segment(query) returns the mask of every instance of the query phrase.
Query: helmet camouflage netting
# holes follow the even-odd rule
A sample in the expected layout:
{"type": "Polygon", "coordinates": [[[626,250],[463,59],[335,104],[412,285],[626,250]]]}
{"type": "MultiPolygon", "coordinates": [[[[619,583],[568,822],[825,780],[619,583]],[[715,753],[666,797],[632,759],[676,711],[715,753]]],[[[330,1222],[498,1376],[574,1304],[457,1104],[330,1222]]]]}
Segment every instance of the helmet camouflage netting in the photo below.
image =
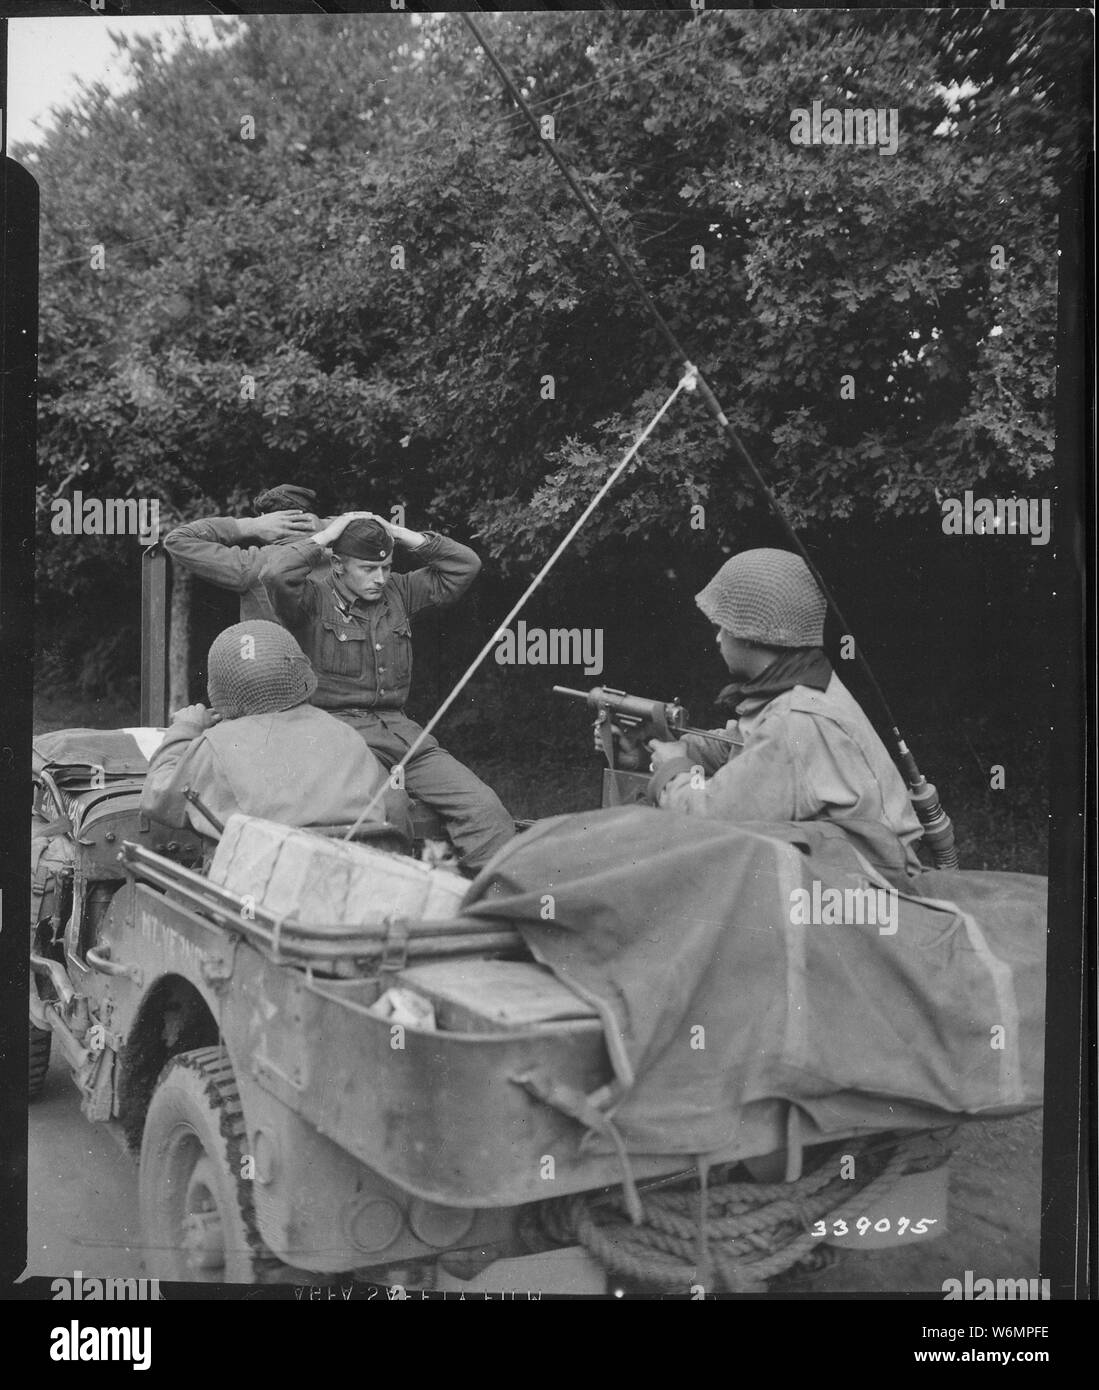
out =
{"type": "Polygon", "coordinates": [[[776,647],[800,648],[822,645],[826,602],[804,559],[794,553],[775,549],[761,548],[743,552],[729,559],[695,599],[703,614],[738,638],[776,647]]]}
{"type": "Polygon", "coordinates": [[[219,634],[210,647],[208,657],[208,693],[212,708],[228,719],[254,714],[279,712],[293,708],[309,700],[316,688],[317,680],[310,662],[291,633],[276,623],[263,620],[252,620],[233,625],[219,634]]]}

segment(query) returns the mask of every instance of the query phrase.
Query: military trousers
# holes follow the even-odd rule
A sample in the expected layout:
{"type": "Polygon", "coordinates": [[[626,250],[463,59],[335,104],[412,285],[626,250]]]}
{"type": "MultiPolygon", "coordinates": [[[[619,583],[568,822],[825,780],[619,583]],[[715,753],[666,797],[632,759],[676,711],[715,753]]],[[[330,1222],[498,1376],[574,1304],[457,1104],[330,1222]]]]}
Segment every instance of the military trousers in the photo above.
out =
{"type": "MultiPolygon", "coordinates": [[[[404,788],[442,816],[463,868],[476,872],[516,833],[513,820],[493,790],[428,735],[403,768],[404,788]]],[[[421,727],[398,710],[333,709],[329,712],[356,730],[388,771],[401,760],[422,732],[421,727]]]]}

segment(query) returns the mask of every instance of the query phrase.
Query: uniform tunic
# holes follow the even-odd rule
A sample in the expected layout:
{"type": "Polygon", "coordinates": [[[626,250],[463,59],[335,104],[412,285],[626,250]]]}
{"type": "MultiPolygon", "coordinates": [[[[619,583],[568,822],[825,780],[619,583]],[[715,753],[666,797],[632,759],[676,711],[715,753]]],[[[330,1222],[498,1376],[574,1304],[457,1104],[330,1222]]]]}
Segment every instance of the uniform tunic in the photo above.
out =
{"type": "Polygon", "coordinates": [[[480,569],[480,560],[470,548],[435,533],[427,533],[425,544],[413,552],[423,566],[406,574],[391,573],[379,600],[368,604],[351,593],[333,575],[322,548],[308,538],[266,548],[263,577],[276,614],[297,639],[315,669],[319,685],[312,703],[329,710],[401,711],[408,697],[412,671],[412,617],[421,610],[451,605],[471,586],[480,569]]]}
{"type": "Polygon", "coordinates": [[[664,763],[649,782],[649,796],[659,805],[683,814],[741,822],[772,822],[826,819],[837,822],[877,822],[896,838],[903,863],[911,873],[922,869],[914,849],[923,833],[902,779],[863,710],[834,673],[823,691],[798,684],[772,698],[751,697],[736,705],[737,718],[725,730],[741,742],[730,750],[721,748],[722,766],[714,756],[717,745],[696,737],[685,738],[689,757],[664,763]],[[713,774],[703,779],[691,771],[693,765],[713,774]]]}
{"type": "Polygon", "coordinates": [[[174,528],[165,538],[164,545],[172,560],[205,581],[240,595],[240,620],[256,619],[277,620],[260,574],[270,553],[289,543],[285,540],[266,545],[250,542],[238,521],[227,516],[200,520],[174,528]]]}
{"type": "MultiPolygon", "coordinates": [[[[295,826],[354,823],[386,775],[367,747],[345,724],[307,703],[286,711],[223,720],[207,729],[184,719],[175,721],[151,759],[141,799],[141,809],[160,822],[178,827],[189,823],[209,835],[214,830],[182,793],[189,786],[223,824],[236,811],[295,826]]],[[[382,821],[385,812],[379,805],[371,819],[382,821]]]]}
{"type": "MultiPolygon", "coordinates": [[[[387,769],[403,758],[422,731],[403,711],[412,676],[412,616],[426,609],[451,605],[470,587],[480,569],[480,560],[470,548],[430,531],[414,553],[423,566],[404,574],[391,573],[378,600],[366,603],[347,590],[325,563],[322,549],[308,538],[268,548],[262,577],[277,617],[293,633],[312,664],[319,681],[312,702],[353,726],[387,769]]],[[[515,834],[513,821],[492,790],[428,736],[404,768],[405,788],[441,814],[466,867],[478,869],[515,834]]]]}

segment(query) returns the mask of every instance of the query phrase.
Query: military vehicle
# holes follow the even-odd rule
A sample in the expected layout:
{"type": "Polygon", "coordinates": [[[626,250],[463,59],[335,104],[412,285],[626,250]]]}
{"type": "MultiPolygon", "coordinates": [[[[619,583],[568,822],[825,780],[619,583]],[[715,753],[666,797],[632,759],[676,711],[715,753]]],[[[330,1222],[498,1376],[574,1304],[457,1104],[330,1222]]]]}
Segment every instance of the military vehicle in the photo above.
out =
{"type": "MultiPolygon", "coordinates": [[[[600,1010],[535,959],[517,930],[461,914],[462,879],[420,861],[424,846],[443,834],[423,807],[416,808],[411,839],[366,825],[357,844],[342,843],[340,826],[293,830],[234,816],[219,843],[150,822],[139,805],[147,754],[167,721],[167,644],[170,574],[165,554],[156,546],[144,558],[141,724],[133,730],[70,730],[38,737],[35,758],[36,902],[32,955],[30,1090],[41,1090],[53,1038],[66,1054],[88,1120],[115,1124],[138,1161],[145,1272],[162,1280],[255,1283],[347,1276],[426,1290],[597,1293],[628,1286],[696,1290],[691,1225],[699,1202],[695,1167],[684,1154],[631,1152],[585,1143],[615,1082],[600,1010]],[[666,1230],[627,1250],[625,1235],[642,1209],[663,1211],[666,1230]],[[617,1238],[595,1217],[617,1211],[617,1238]]],[[[724,1209],[725,1261],[711,1287],[737,1287],[737,1253],[754,1259],[755,1286],[821,1247],[802,1223],[837,1207],[839,1197],[822,1199],[821,1163],[842,1141],[777,1097],[747,1107],[727,1145],[709,1156],[711,1183],[722,1173],[777,1207],[773,1225],[729,1229],[751,1200],[724,1209]],[[798,1216],[790,1200],[807,1180],[815,1196],[798,1216]],[[787,1256],[761,1265],[771,1234],[787,1256]]],[[[914,1209],[943,1229],[946,1185],[943,1154],[899,1163],[885,1144],[888,1181],[877,1188],[875,1244],[914,1237],[888,1215],[914,1209]]],[[[604,804],[622,806],[635,797],[637,779],[611,766],[605,772],[604,804]]]]}

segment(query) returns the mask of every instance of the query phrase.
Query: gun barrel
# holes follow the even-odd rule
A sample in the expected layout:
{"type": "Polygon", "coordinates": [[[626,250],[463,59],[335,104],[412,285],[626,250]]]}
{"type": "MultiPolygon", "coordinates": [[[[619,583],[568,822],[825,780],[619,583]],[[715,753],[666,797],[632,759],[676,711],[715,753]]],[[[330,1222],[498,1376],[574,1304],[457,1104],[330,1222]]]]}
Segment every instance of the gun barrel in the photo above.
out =
{"type": "Polygon", "coordinates": [[[224,833],[225,826],[212,812],[205,804],[197,792],[189,786],[185,786],[182,793],[186,800],[193,804],[203,817],[215,827],[219,835],[224,833]]]}
{"type": "Polygon", "coordinates": [[[731,735],[726,733],[684,726],[677,732],[681,735],[690,735],[711,740],[731,746],[740,747],[745,746],[743,737],[731,735]]]}
{"type": "Polygon", "coordinates": [[[694,728],[687,725],[685,721],[686,711],[676,704],[662,705],[658,702],[645,700],[641,697],[628,696],[616,691],[611,692],[602,687],[586,692],[556,685],[551,688],[556,693],[583,700],[590,705],[599,705],[601,696],[614,696],[605,702],[616,716],[630,722],[650,720],[657,724],[659,717],[659,712],[663,712],[664,732],[669,736],[694,735],[732,746],[743,746],[743,738],[719,732],[694,728]]]}

